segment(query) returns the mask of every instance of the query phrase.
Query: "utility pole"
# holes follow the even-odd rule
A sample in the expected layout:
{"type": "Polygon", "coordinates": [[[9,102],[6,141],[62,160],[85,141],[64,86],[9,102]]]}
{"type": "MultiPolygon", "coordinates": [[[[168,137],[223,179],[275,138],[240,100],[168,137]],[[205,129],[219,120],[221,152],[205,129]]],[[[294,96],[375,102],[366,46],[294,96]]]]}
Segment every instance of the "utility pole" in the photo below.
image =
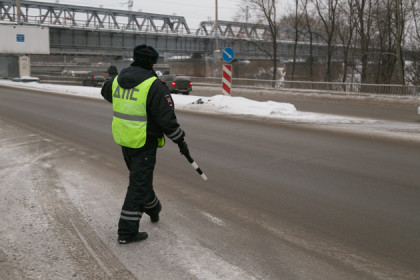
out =
{"type": "Polygon", "coordinates": [[[218,0],[215,0],[215,20],[214,27],[215,39],[215,43],[213,55],[213,58],[215,62],[218,62],[220,59],[219,43],[218,36],[218,0]]]}
{"type": "Polygon", "coordinates": [[[21,22],[21,13],[20,4],[20,0],[16,0],[17,16],[17,23],[20,24],[21,22]]]}
{"type": "Polygon", "coordinates": [[[218,33],[218,0],[215,0],[215,24],[214,29],[215,27],[215,33],[216,41],[215,50],[217,51],[219,50],[218,33]]]}

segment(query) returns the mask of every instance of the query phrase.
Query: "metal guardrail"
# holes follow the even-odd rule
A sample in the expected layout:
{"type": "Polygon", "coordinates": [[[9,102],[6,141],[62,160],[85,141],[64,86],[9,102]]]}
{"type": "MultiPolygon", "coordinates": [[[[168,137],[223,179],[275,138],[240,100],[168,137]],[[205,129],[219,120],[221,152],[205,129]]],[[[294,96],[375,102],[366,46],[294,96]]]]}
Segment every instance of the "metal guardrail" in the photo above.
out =
{"type": "MultiPolygon", "coordinates": [[[[416,96],[420,96],[420,86],[407,86],[391,84],[387,85],[381,84],[367,84],[347,83],[331,82],[333,83],[321,82],[293,81],[281,81],[249,79],[232,78],[232,88],[247,88],[280,89],[303,90],[310,90],[328,92],[336,92],[352,94],[355,93],[378,94],[389,95],[416,96]]],[[[213,86],[221,86],[222,82],[222,78],[191,77],[193,83],[202,85],[213,86]]]]}
{"type": "Polygon", "coordinates": [[[283,81],[282,88],[299,89],[306,89],[326,91],[331,91],[347,93],[366,93],[373,94],[396,95],[420,95],[420,87],[413,86],[409,86],[390,84],[369,84],[347,83],[340,83],[306,82],[297,82],[283,81]]]}

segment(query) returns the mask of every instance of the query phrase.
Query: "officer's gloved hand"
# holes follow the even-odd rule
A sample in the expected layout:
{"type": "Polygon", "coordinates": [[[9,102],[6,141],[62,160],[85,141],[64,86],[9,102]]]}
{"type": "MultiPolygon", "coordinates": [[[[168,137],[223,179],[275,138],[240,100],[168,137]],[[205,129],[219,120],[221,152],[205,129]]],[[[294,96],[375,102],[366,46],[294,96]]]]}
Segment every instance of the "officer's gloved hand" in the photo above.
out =
{"type": "Polygon", "coordinates": [[[179,141],[178,146],[180,150],[180,153],[183,155],[189,155],[189,151],[187,143],[184,141],[181,142],[180,143],[179,141]]]}

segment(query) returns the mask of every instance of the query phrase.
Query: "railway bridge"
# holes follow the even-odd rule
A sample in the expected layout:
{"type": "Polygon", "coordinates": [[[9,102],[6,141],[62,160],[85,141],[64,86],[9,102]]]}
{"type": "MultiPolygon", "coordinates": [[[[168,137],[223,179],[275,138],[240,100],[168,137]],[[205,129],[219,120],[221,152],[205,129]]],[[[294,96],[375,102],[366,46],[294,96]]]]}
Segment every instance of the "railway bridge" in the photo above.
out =
{"type": "MultiPolygon", "coordinates": [[[[93,55],[130,57],[133,46],[139,44],[144,43],[156,46],[166,59],[181,57],[200,60],[213,59],[216,43],[220,50],[230,46],[235,52],[235,57],[240,60],[268,60],[269,56],[261,49],[270,49],[270,40],[268,26],[227,21],[218,21],[217,29],[212,21],[203,22],[194,30],[190,29],[184,17],[180,16],[166,15],[91,7],[29,1],[20,1],[20,8],[17,7],[15,0],[0,0],[0,24],[14,24],[44,26],[49,28],[50,42],[50,53],[62,55],[93,55]]],[[[279,29],[278,52],[281,61],[292,57],[294,30],[286,26],[279,29]]],[[[314,56],[325,56],[325,47],[321,43],[320,38],[316,38],[314,56]]],[[[298,57],[309,57],[309,50],[308,43],[300,42],[298,49],[298,57]]]]}

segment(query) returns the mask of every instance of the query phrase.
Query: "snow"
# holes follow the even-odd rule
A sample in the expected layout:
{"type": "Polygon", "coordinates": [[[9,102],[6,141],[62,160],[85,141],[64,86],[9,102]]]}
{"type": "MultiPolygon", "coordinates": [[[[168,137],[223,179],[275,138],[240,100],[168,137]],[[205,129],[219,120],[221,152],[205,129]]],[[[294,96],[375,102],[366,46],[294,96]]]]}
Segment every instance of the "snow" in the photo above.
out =
{"type": "Polygon", "coordinates": [[[178,109],[203,112],[216,114],[235,115],[245,115],[266,118],[293,121],[301,121],[315,123],[360,123],[365,122],[370,123],[374,121],[372,120],[336,116],[332,115],[318,114],[298,111],[293,104],[270,101],[260,102],[241,97],[238,97],[219,95],[211,97],[185,96],[174,96],[174,101],[178,109]]]}
{"type": "MultiPolygon", "coordinates": [[[[379,134],[384,137],[390,137],[405,138],[414,141],[420,141],[420,129],[417,123],[404,123],[353,117],[332,115],[298,111],[293,104],[270,101],[260,102],[241,97],[217,95],[210,97],[206,97],[190,95],[180,95],[172,94],[177,111],[189,111],[213,114],[243,116],[264,119],[278,120],[284,122],[292,122],[296,123],[321,126],[326,129],[339,129],[347,131],[369,134],[379,134]]],[[[0,80],[0,85],[44,91],[56,93],[90,98],[101,99],[100,88],[49,84],[31,83],[23,83],[4,80],[0,80]]],[[[361,98],[357,95],[352,98],[361,98]]]]}

